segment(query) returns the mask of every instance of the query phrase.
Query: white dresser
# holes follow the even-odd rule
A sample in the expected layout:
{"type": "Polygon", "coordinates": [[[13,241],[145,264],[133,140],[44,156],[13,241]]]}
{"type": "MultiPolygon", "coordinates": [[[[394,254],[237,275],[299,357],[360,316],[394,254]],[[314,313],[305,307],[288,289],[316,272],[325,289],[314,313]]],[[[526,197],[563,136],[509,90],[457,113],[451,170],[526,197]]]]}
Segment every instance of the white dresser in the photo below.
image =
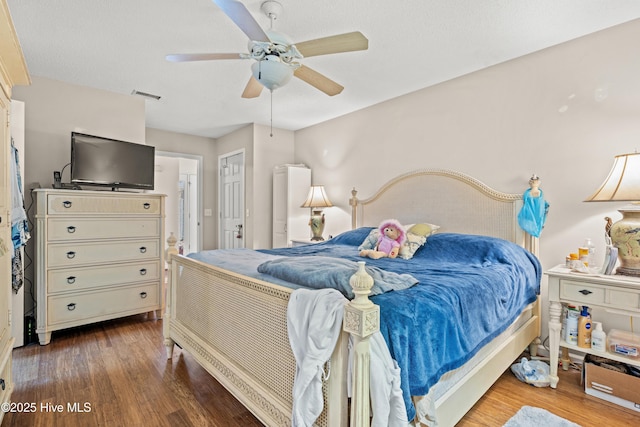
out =
{"type": "Polygon", "coordinates": [[[156,310],[159,317],[164,303],[163,281],[164,261],[163,255],[164,229],[164,195],[140,193],[39,189],[36,192],[36,251],[37,331],[41,345],[49,344],[53,331],[95,322],[156,310]]]}

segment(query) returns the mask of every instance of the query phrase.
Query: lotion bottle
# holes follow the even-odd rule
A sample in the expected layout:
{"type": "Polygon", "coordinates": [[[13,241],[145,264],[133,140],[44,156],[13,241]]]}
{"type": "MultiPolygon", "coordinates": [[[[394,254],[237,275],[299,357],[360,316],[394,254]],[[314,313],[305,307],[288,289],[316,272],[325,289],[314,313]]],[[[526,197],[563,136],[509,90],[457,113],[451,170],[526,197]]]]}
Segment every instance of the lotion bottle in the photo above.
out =
{"type": "Polygon", "coordinates": [[[565,341],[570,344],[574,345],[578,345],[578,324],[579,312],[575,306],[569,305],[567,312],[565,332],[565,341]]]}
{"type": "Polygon", "coordinates": [[[606,350],[606,333],[603,331],[601,322],[591,322],[595,325],[595,329],[591,332],[591,349],[598,351],[605,352],[606,350]]]}
{"type": "Polygon", "coordinates": [[[579,317],[578,322],[578,347],[587,348],[591,348],[591,321],[587,306],[582,306],[582,310],[579,317]]]}

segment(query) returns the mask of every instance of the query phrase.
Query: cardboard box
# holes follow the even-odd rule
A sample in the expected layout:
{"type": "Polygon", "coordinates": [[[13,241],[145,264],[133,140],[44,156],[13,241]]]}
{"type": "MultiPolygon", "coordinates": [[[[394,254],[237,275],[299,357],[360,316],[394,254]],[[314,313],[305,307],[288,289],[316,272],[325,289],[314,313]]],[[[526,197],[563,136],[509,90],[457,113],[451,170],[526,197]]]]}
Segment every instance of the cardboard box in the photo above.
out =
{"type": "MultiPolygon", "coordinates": [[[[583,373],[585,390],[586,394],[593,396],[636,411],[640,412],[640,378],[626,373],[618,372],[600,365],[603,358],[586,355],[584,360],[583,373]]],[[[621,365],[621,362],[610,361],[612,366],[621,365]]]]}

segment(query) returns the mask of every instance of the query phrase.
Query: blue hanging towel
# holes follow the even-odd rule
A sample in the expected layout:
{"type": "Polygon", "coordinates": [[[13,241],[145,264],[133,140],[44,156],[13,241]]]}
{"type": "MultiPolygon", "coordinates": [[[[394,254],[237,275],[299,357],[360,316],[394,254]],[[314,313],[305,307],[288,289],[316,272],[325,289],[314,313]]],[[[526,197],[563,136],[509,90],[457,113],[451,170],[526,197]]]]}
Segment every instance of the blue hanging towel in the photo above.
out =
{"type": "Polygon", "coordinates": [[[523,195],[523,206],[518,215],[518,221],[521,228],[534,237],[539,237],[545,223],[549,207],[549,204],[545,201],[542,190],[539,190],[539,197],[533,197],[530,193],[531,189],[527,189],[523,195]]]}

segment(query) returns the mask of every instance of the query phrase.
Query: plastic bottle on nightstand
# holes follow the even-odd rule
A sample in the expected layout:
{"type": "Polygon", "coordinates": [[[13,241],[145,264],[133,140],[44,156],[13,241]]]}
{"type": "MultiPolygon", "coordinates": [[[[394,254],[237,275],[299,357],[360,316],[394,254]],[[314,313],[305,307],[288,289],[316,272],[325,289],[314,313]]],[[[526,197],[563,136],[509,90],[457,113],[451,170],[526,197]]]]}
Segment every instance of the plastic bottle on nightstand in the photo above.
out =
{"type": "Polygon", "coordinates": [[[591,333],[591,349],[598,351],[605,352],[606,350],[606,334],[603,330],[601,322],[592,322],[595,326],[594,330],[591,333]]]}
{"type": "Polygon", "coordinates": [[[582,306],[582,310],[579,317],[578,322],[578,347],[587,348],[591,348],[591,320],[589,312],[587,306],[582,306]]]}
{"type": "Polygon", "coordinates": [[[588,261],[588,267],[592,269],[596,267],[595,252],[595,247],[591,239],[592,238],[586,238],[583,246],[587,248],[588,248],[588,253],[587,257],[588,261]]]}

